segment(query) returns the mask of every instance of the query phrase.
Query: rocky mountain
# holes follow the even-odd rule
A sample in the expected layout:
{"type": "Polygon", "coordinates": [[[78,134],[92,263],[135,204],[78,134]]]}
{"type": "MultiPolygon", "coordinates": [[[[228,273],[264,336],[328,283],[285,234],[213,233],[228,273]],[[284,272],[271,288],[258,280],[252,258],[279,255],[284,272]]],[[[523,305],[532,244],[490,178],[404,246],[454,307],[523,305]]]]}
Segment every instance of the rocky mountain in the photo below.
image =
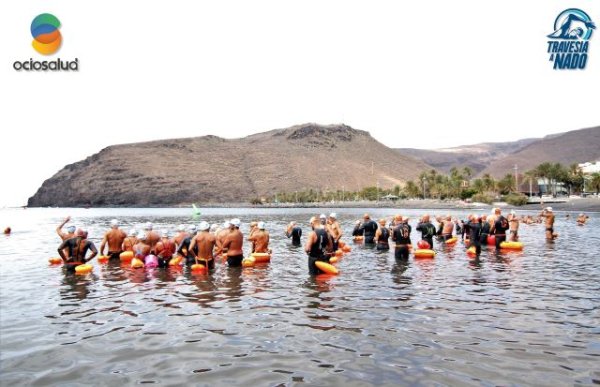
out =
{"type": "Polygon", "coordinates": [[[532,138],[510,142],[496,143],[483,143],[456,147],[431,150],[404,148],[396,149],[400,153],[414,157],[442,172],[448,173],[452,167],[462,168],[468,166],[473,170],[473,175],[477,175],[495,161],[502,159],[522,149],[530,144],[539,140],[532,138]]]}
{"type": "Polygon", "coordinates": [[[203,204],[233,202],[246,202],[254,198],[273,195],[277,192],[290,192],[308,190],[355,190],[378,184],[384,188],[390,188],[407,180],[417,177],[420,172],[431,167],[420,161],[389,148],[373,139],[368,132],[354,129],[345,125],[324,126],[313,124],[306,124],[288,128],[269,131],[238,139],[226,139],[215,136],[167,140],[110,146],[82,161],[67,166],[45,182],[28,202],[28,206],[152,206],[196,203],[203,204]]]}
{"type": "Polygon", "coordinates": [[[514,165],[518,165],[519,171],[526,171],[535,167],[544,162],[558,162],[564,165],[569,165],[573,163],[580,163],[600,159],[600,126],[590,128],[566,132],[561,134],[548,136],[533,142],[513,153],[497,160],[490,164],[482,173],[488,173],[493,176],[500,177],[513,172],[514,165]]]}

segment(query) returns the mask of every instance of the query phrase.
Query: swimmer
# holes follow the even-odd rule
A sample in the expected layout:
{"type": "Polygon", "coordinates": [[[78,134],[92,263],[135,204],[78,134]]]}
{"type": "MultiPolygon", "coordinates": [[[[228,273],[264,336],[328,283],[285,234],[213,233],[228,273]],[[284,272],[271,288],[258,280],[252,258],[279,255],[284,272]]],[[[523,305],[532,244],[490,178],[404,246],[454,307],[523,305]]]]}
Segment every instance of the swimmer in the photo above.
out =
{"type": "Polygon", "coordinates": [[[6,227],[4,230],[4,234],[6,235],[10,235],[11,231],[12,231],[11,228],[12,227],[6,227]]]}
{"type": "Polygon", "coordinates": [[[434,225],[430,221],[430,217],[428,213],[422,216],[416,228],[416,230],[421,232],[421,239],[429,243],[430,247],[433,248],[433,238],[436,234],[436,229],[434,225]]]}
{"type": "Polygon", "coordinates": [[[64,240],[57,250],[62,259],[65,264],[65,267],[68,272],[74,272],[76,266],[83,264],[92,260],[96,256],[98,252],[93,242],[87,240],[87,231],[80,229],[76,230],[75,237],[64,240]],[[86,258],[87,250],[91,250],[91,254],[86,258]],[[67,250],[66,255],[64,250],[67,250]]]}
{"type": "Polygon", "coordinates": [[[495,235],[495,243],[496,251],[499,252],[500,250],[500,244],[506,240],[506,232],[509,228],[509,224],[507,219],[501,214],[501,208],[494,208],[494,217],[495,221],[490,230],[491,234],[495,235]]]}
{"type": "Polygon", "coordinates": [[[153,231],[153,227],[152,223],[148,222],[145,226],[144,229],[147,237],[146,242],[150,245],[151,249],[151,253],[154,254],[155,252],[155,247],[159,240],[160,240],[160,236],[157,232],[153,231]]]}
{"type": "Polygon", "coordinates": [[[226,254],[227,250],[223,248],[223,244],[227,236],[230,232],[231,231],[230,227],[230,223],[229,221],[225,221],[223,225],[221,230],[217,232],[216,237],[216,253],[219,254],[226,254]]]}
{"type": "Polygon", "coordinates": [[[389,250],[389,242],[390,232],[386,225],[386,220],[382,218],[378,220],[380,227],[376,230],[374,239],[376,243],[376,249],[380,251],[385,251],[389,250]]]}
{"type": "Polygon", "coordinates": [[[555,217],[552,207],[547,207],[541,212],[540,217],[545,217],[545,230],[546,240],[551,241],[553,241],[556,237],[553,226],[554,225],[555,217]]]}
{"type": "Polygon", "coordinates": [[[491,228],[490,224],[487,220],[487,216],[486,215],[482,215],[480,219],[481,229],[480,244],[483,246],[487,246],[487,239],[490,233],[491,228]]]}
{"type": "Polygon", "coordinates": [[[251,241],[251,253],[254,253],[255,251],[255,243],[250,239],[253,235],[255,233],[259,230],[257,226],[259,222],[253,221],[249,223],[250,228],[249,233],[248,240],[251,241]]]}
{"type": "Polygon", "coordinates": [[[230,267],[237,267],[241,266],[243,258],[243,235],[239,228],[242,222],[236,218],[230,221],[229,233],[225,237],[222,248],[223,250],[227,251],[227,262],[230,267]]]}
{"type": "Polygon", "coordinates": [[[357,236],[361,236],[362,234],[362,232],[360,230],[361,221],[359,220],[358,219],[355,223],[354,230],[353,228],[352,235],[353,237],[357,236]]]}
{"type": "Polygon", "coordinates": [[[62,241],[75,237],[75,233],[76,227],[74,226],[69,226],[66,233],[62,231],[62,228],[71,220],[70,216],[67,216],[59,226],[57,226],[56,231],[62,241]]]}
{"type": "Polygon", "coordinates": [[[313,216],[309,221],[312,231],[309,233],[305,247],[305,250],[308,255],[308,266],[309,274],[314,275],[322,273],[315,263],[316,261],[328,262],[327,251],[333,249],[333,244],[320,220],[313,216]]]}
{"type": "Polygon", "coordinates": [[[299,246],[301,245],[301,241],[302,229],[295,223],[297,222],[292,221],[288,226],[286,232],[286,237],[288,238],[292,237],[292,245],[295,246],[299,246]]]}
{"type": "Polygon", "coordinates": [[[453,237],[453,233],[454,227],[451,216],[448,214],[444,220],[442,228],[442,231],[441,235],[444,241],[451,239],[453,237]]]}
{"type": "Polygon", "coordinates": [[[122,251],[128,251],[135,252],[135,248],[134,247],[138,242],[138,241],[137,237],[138,233],[136,229],[132,228],[129,232],[129,234],[123,241],[121,248],[122,251]]]}
{"type": "Polygon", "coordinates": [[[478,258],[481,253],[481,249],[482,229],[479,218],[475,215],[471,215],[468,222],[469,226],[469,234],[470,246],[475,246],[476,257],[478,258]]]}
{"type": "Polygon", "coordinates": [[[186,227],[184,224],[180,224],[177,228],[177,232],[175,236],[174,236],[172,240],[175,244],[177,248],[179,248],[184,239],[188,238],[190,235],[186,231],[186,227]]]}
{"type": "Polygon", "coordinates": [[[109,259],[114,260],[118,260],[122,251],[122,245],[124,241],[127,236],[127,234],[119,228],[119,222],[114,218],[111,222],[111,229],[106,232],[101,242],[100,249],[100,254],[103,255],[105,246],[108,244],[108,253],[109,259]]]}
{"type": "Polygon", "coordinates": [[[327,222],[327,218],[325,214],[321,214],[320,213],[319,218],[321,225],[326,226],[327,222]]]}
{"type": "Polygon", "coordinates": [[[590,216],[585,215],[584,213],[580,213],[578,217],[577,218],[576,222],[580,225],[584,225],[589,217],[590,216]]]}
{"type": "Polygon", "coordinates": [[[269,243],[270,237],[268,231],[265,230],[265,223],[261,221],[257,223],[256,230],[252,235],[248,237],[248,240],[252,242],[254,246],[254,252],[259,253],[271,253],[271,250],[269,248],[269,243]]]}
{"type": "Polygon", "coordinates": [[[210,226],[207,222],[204,221],[199,224],[199,231],[191,241],[190,246],[190,250],[194,256],[195,262],[203,262],[208,271],[214,269],[214,259],[213,252],[216,242],[216,236],[209,232],[210,226]]]}
{"type": "Polygon", "coordinates": [[[140,237],[139,237],[135,246],[134,247],[134,251],[135,257],[142,260],[143,261],[145,261],[146,256],[150,255],[151,251],[151,248],[147,240],[147,234],[145,233],[141,233],[140,237]]]}
{"type": "Polygon", "coordinates": [[[155,252],[158,259],[158,265],[160,268],[164,268],[168,266],[170,260],[176,252],[176,246],[174,242],[169,239],[169,235],[167,230],[163,230],[161,233],[161,238],[155,247],[155,252]]]}
{"type": "Polygon", "coordinates": [[[343,234],[343,232],[338,221],[337,222],[337,217],[336,213],[330,213],[328,221],[327,228],[329,233],[332,238],[333,247],[333,251],[337,250],[339,246],[339,241],[343,234]]]}
{"type": "Polygon", "coordinates": [[[359,235],[364,235],[364,244],[374,244],[375,233],[378,228],[377,223],[371,219],[369,214],[365,213],[363,217],[363,221],[359,228],[359,235]]]}
{"type": "Polygon", "coordinates": [[[177,248],[177,253],[182,256],[186,258],[186,265],[191,265],[195,263],[194,254],[190,251],[190,247],[191,241],[195,236],[197,231],[196,226],[192,224],[192,225],[188,226],[188,234],[189,236],[185,238],[177,248]]]}
{"type": "Polygon", "coordinates": [[[511,211],[508,216],[509,228],[510,235],[509,240],[510,241],[514,241],[514,242],[518,241],[519,220],[514,210],[511,210],[511,211]]]}
{"type": "MultiPolygon", "coordinates": [[[[411,232],[411,226],[399,215],[397,215],[395,220],[398,222],[398,226],[395,227],[392,234],[392,239],[395,243],[395,259],[399,261],[408,261],[409,255],[409,247],[411,244],[410,234],[411,232]]],[[[450,227],[452,227],[452,223],[450,223],[450,227]]]]}

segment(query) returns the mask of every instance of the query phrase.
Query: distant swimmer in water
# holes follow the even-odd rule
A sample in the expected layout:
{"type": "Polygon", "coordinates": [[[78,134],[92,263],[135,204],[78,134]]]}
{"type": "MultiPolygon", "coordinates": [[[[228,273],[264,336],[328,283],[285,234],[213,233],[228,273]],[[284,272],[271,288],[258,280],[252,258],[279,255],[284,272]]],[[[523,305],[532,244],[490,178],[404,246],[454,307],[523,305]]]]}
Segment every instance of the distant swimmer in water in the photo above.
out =
{"type": "Polygon", "coordinates": [[[385,251],[389,250],[389,244],[390,230],[386,226],[386,219],[383,218],[378,221],[380,226],[375,233],[374,239],[376,243],[376,249],[380,251],[385,251]]]}
{"type": "Polygon", "coordinates": [[[106,232],[101,242],[100,249],[100,254],[103,255],[105,246],[108,244],[108,253],[109,259],[114,260],[119,260],[122,249],[122,245],[127,235],[123,230],[119,229],[119,224],[116,218],[111,221],[111,229],[106,232]]]}
{"type": "Polygon", "coordinates": [[[515,242],[519,240],[518,234],[519,224],[519,220],[514,210],[513,211],[512,209],[507,218],[509,223],[509,230],[510,234],[509,241],[513,241],[515,242]]]}
{"type": "Polygon", "coordinates": [[[174,242],[169,238],[168,230],[163,230],[161,233],[161,238],[155,247],[155,254],[158,259],[158,265],[160,268],[164,268],[168,266],[170,260],[176,252],[176,246],[174,242]]]}
{"type": "Polygon", "coordinates": [[[337,251],[339,247],[339,242],[342,236],[343,236],[343,232],[339,223],[337,220],[337,216],[336,213],[330,213],[326,227],[329,233],[332,238],[333,248],[332,246],[333,251],[337,251]]]}
{"type": "Polygon", "coordinates": [[[288,226],[286,232],[286,237],[288,238],[292,238],[292,245],[296,246],[300,246],[301,244],[302,229],[295,223],[297,222],[292,221],[288,226]]]}
{"type": "Polygon", "coordinates": [[[227,262],[230,267],[238,267],[242,265],[243,255],[243,235],[239,228],[241,224],[240,219],[235,218],[230,221],[230,232],[226,236],[222,248],[227,251],[227,262]]]}
{"type": "Polygon", "coordinates": [[[552,207],[547,207],[541,212],[540,217],[545,217],[545,228],[546,240],[551,241],[553,241],[558,236],[554,233],[554,229],[553,227],[555,219],[555,215],[554,215],[552,207]]]}
{"type": "Polygon", "coordinates": [[[190,250],[194,256],[196,262],[204,264],[208,271],[215,268],[213,251],[216,243],[216,236],[210,232],[210,225],[204,221],[199,224],[199,231],[191,241],[190,246],[190,250]]]}
{"type": "Polygon", "coordinates": [[[309,274],[314,275],[322,273],[315,263],[318,261],[328,262],[327,251],[332,250],[333,244],[320,220],[316,217],[312,217],[309,222],[313,231],[309,233],[305,247],[305,250],[308,255],[308,266],[309,274]]]}
{"type": "Polygon", "coordinates": [[[252,242],[254,246],[254,252],[259,253],[271,253],[271,250],[269,248],[270,235],[265,229],[265,223],[261,221],[257,223],[256,230],[252,235],[248,237],[248,240],[252,242]]]}
{"type": "Polygon", "coordinates": [[[67,216],[59,226],[57,226],[56,231],[59,236],[63,241],[74,237],[76,228],[75,226],[69,226],[66,233],[62,231],[62,228],[71,220],[70,216],[67,216]]]}
{"type": "Polygon", "coordinates": [[[576,220],[579,226],[580,225],[584,225],[589,217],[590,216],[585,215],[584,213],[580,213],[576,220]]]}
{"type": "Polygon", "coordinates": [[[4,234],[6,235],[10,235],[11,231],[12,231],[11,228],[12,227],[6,227],[4,230],[4,234]]]}
{"type": "Polygon", "coordinates": [[[145,225],[144,229],[147,237],[146,241],[150,246],[150,251],[153,255],[155,252],[155,247],[159,240],[160,240],[160,236],[157,232],[153,231],[153,224],[149,222],[145,225]]]}
{"type": "Polygon", "coordinates": [[[65,267],[68,272],[74,272],[76,266],[83,264],[92,260],[96,256],[98,252],[93,242],[87,240],[88,232],[78,228],[74,237],[66,240],[58,247],[57,251],[65,263],[65,267]],[[91,253],[87,258],[86,255],[89,249],[91,253]],[[68,252],[65,254],[64,249],[68,252]]]}
{"type": "Polygon", "coordinates": [[[136,229],[132,228],[129,232],[129,234],[123,241],[121,248],[122,251],[128,251],[135,252],[134,246],[138,243],[138,241],[137,237],[138,233],[136,229]]]}

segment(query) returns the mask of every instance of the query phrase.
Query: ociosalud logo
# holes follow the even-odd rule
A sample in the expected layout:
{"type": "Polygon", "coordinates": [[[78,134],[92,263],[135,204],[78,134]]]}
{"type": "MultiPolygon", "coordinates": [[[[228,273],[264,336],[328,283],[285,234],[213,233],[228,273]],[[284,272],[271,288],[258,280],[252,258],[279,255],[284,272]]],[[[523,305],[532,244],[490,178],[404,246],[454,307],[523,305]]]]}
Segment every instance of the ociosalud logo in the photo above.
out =
{"type": "Polygon", "coordinates": [[[553,62],[554,70],[566,70],[585,69],[588,60],[589,44],[595,26],[588,14],[581,10],[576,8],[569,8],[560,13],[557,17],[554,23],[554,32],[546,36],[552,40],[548,41],[548,52],[550,55],[549,61],[553,62]]]}
{"type": "MultiPolygon", "coordinates": [[[[60,48],[62,44],[62,36],[59,30],[61,23],[57,17],[48,13],[44,13],[35,17],[31,24],[30,30],[33,38],[32,45],[35,51],[43,55],[51,55],[57,52],[60,48]]],[[[52,60],[37,61],[31,58],[27,61],[14,61],[13,68],[18,71],[78,71],[78,57],[71,61],[66,61],[59,58],[52,60]]]]}

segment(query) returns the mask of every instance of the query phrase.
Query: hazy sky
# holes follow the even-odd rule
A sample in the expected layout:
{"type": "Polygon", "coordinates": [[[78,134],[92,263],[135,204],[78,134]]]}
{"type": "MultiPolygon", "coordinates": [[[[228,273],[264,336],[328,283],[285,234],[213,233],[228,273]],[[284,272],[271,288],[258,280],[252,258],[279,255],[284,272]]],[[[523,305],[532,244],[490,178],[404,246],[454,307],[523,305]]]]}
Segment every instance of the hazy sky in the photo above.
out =
{"type": "Polygon", "coordinates": [[[488,141],[507,141],[599,125],[600,30],[592,36],[586,71],[555,71],[548,60],[546,35],[552,33],[555,17],[567,7],[580,7],[600,26],[600,1],[346,1],[253,1],[170,1],[140,0],[89,2],[69,0],[3,0],[0,4],[2,43],[0,53],[0,126],[3,138],[0,156],[3,183],[0,206],[25,204],[43,182],[68,163],[76,162],[112,144],[211,134],[232,138],[306,122],[328,124],[341,122],[370,132],[377,140],[391,147],[439,148],[488,141]],[[62,49],[47,58],[31,49],[30,23],[35,16],[48,11],[61,20],[62,49]],[[13,61],[79,58],[79,73],[16,72],[12,67],[13,61]]]}

